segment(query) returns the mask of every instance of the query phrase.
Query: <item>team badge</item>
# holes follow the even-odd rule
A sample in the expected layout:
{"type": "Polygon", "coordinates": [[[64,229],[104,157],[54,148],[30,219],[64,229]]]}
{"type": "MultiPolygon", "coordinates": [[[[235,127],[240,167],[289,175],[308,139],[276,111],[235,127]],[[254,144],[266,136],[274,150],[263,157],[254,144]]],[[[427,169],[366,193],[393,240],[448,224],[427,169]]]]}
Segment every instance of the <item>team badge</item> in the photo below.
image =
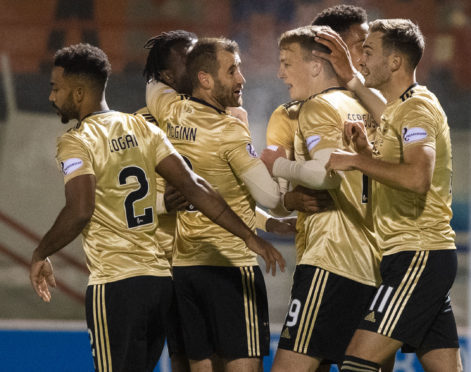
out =
{"type": "Polygon", "coordinates": [[[427,137],[427,133],[425,129],[417,127],[410,128],[404,127],[402,133],[403,141],[406,143],[411,143],[425,139],[427,137]]]}
{"type": "Polygon", "coordinates": [[[258,157],[257,153],[255,149],[251,143],[248,143],[246,147],[246,149],[249,155],[254,158],[258,157]]]}
{"type": "Polygon", "coordinates": [[[306,145],[307,147],[309,152],[320,142],[321,138],[319,135],[315,135],[308,137],[306,140],[306,145]]]}
{"type": "Polygon", "coordinates": [[[62,173],[66,176],[72,173],[77,170],[83,166],[83,162],[81,159],[75,158],[71,158],[61,162],[61,165],[62,173]]]}

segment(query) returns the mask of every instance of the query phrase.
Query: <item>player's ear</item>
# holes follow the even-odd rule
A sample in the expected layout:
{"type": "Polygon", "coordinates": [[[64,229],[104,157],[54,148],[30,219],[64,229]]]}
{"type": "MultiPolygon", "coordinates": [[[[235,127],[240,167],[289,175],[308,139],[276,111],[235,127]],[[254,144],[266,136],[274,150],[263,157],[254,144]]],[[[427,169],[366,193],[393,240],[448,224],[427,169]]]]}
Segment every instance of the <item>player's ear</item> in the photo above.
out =
{"type": "Polygon", "coordinates": [[[172,85],[175,83],[173,74],[172,73],[170,70],[166,69],[167,70],[162,70],[160,73],[161,80],[168,85],[172,85]]]}
{"type": "Polygon", "coordinates": [[[392,54],[388,57],[389,61],[389,65],[392,72],[394,72],[400,69],[400,68],[404,62],[404,58],[402,55],[394,53],[390,53],[392,54]]]}
{"type": "Polygon", "coordinates": [[[73,96],[74,102],[79,103],[80,103],[83,101],[85,93],[84,87],[79,85],[80,86],[75,87],[73,91],[73,96]]]}
{"type": "Polygon", "coordinates": [[[198,79],[200,83],[201,86],[205,89],[210,89],[213,87],[214,83],[212,76],[208,73],[203,71],[199,71],[198,74],[198,79]]]}
{"type": "Polygon", "coordinates": [[[322,69],[322,61],[320,58],[314,57],[310,62],[310,70],[312,77],[316,77],[321,73],[322,69]]]}

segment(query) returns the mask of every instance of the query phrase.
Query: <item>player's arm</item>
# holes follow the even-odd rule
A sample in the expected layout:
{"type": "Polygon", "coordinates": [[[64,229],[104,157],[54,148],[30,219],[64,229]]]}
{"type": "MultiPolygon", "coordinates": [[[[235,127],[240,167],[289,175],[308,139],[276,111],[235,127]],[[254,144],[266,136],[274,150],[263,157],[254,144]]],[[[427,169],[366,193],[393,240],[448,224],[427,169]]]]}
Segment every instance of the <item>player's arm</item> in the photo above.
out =
{"type": "Polygon", "coordinates": [[[156,205],[156,212],[158,215],[162,214],[173,213],[180,210],[183,210],[190,205],[190,204],[180,192],[173,186],[167,183],[165,186],[165,193],[157,192],[156,205]]]}
{"type": "Polygon", "coordinates": [[[337,75],[344,85],[358,97],[377,123],[379,123],[386,106],[386,102],[379,92],[367,88],[364,84],[364,77],[354,68],[347,46],[339,35],[334,32],[323,32],[317,32],[316,42],[326,46],[331,50],[331,54],[318,51],[313,51],[313,55],[320,57],[329,61],[333,67],[337,75]]]}
{"type": "Polygon", "coordinates": [[[182,158],[178,154],[173,154],[166,157],[157,164],[156,171],[181,192],[190,203],[214,222],[226,229],[230,232],[244,240],[248,248],[262,256],[266,263],[267,273],[271,268],[273,276],[275,274],[277,261],[281,271],[284,271],[285,262],[282,256],[271,244],[256,236],[254,232],[236,215],[221,196],[212,187],[207,181],[200,177],[190,170],[182,158]]]}
{"type": "Polygon", "coordinates": [[[44,301],[49,302],[51,298],[48,285],[55,286],[55,282],[51,264],[47,258],[64,247],[78,236],[89,221],[93,214],[95,204],[95,175],[79,175],[71,179],[65,184],[65,194],[66,202],[53,225],[40,242],[38,246],[34,251],[32,256],[30,270],[30,278],[32,285],[36,292],[44,301]]]}
{"type": "Polygon", "coordinates": [[[326,148],[316,152],[313,159],[305,162],[290,161],[284,157],[284,148],[279,148],[275,150],[266,148],[262,153],[261,158],[273,176],[285,178],[290,181],[312,189],[322,190],[333,189],[339,187],[342,178],[337,174],[333,174],[325,169],[325,165],[329,158],[329,156],[336,148],[326,148]]]}
{"type": "Polygon", "coordinates": [[[297,218],[295,217],[277,218],[266,212],[262,209],[257,206],[255,210],[256,218],[256,228],[268,232],[283,236],[290,235],[294,235],[296,231],[296,222],[297,218]]]}
{"type": "Polygon", "coordinates": [[[332,153],[326,167],[328,171],[335,170],[333,171],[341,170],[345,171],[352,170],[358,170],[375,180],[381,183],[396,189],[410,191],[425,195],[430,188],[434,169],[435,159],[435,152],[434,148],[424,145],[416,145],[405,148],[403,153],[404,157],[401,163],[392,163],[373,158],[367,155],[347,152],[339,150],[332,153]]]}

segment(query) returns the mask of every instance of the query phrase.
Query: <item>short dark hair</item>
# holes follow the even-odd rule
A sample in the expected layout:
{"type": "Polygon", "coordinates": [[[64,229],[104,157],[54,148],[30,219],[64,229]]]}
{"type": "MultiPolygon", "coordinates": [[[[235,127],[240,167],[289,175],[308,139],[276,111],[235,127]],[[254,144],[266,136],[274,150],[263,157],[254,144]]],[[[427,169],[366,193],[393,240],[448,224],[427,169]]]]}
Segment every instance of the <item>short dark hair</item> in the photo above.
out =
{"type": "Polygon", "coordinates": [[[382,32],[382,45],[385,52],[389,54],[394,50],[400,52],[406,56],[411,68],[415,69],[422,57],[425,46],[425,40],[418,26],[408,19],[379,19],[370,23],[370,32],[382,32]]]}
{"type": "Polygon", "coordinates": [[[54,60],[54,66],[60,67],[64,67],[64,75],[77,75],[91,80],[99,89],[104,90],[107,81],[111,73],[111,66],[104,51],[99,48],[86,43],[81,43],[62,48],[55,53],[54,60]]]}
{"type": "Polygon", "coordinates": [[[187,56],[186,67],[187,73],[191,80],[192,86],[195,87],[199,85],[198,74],[201,71],[205,71],[213,76],[217,76],[217,73],[220,66],[217,57],[217,52],[223,50],[234,54],[239,52],[239,48],[236,42],[223,37],[218,38],[202,38],[196,43],[187,56]]]}
{"type": "Polygon", "coordinates": [[[327,31],[332,30],[327,26],[304,26],[284,32],[281,36],[278,43],[280,49],[284,49],[288,45],[294,43],[299,43],[303,52],[303,58],[306,60],[312,59],[312,51],[316,50],[327,53],[331,53],[331,50],[327,47],[315,41],[314,37],[316,36],[317,32],[323,31],[327,31]]]}
{"type": "Polygon", "coordinates": [[[367,23],[367,14],[364,8],[351,5],[342,4],[327,8],[318,14],[311,24],[312,25],[322,25],[329,26],[338,33],[346,32],[352,25],[367,23]]]}
{"type": "Polygon", "coordinates": [[[181,44],[190,45],[194,40],[198,40],[196,34],[183,30],[173,30],[175,31],[164,32],[149,39],[144,46],[144,48],[150,49],[147,58],[145,67],[143,73],[147,81],[152,79],[156,80],[160,80],[160,72],[163,70],[168,69],[169,65],[169,57],[171,49],[177,45],[181,44]]]}

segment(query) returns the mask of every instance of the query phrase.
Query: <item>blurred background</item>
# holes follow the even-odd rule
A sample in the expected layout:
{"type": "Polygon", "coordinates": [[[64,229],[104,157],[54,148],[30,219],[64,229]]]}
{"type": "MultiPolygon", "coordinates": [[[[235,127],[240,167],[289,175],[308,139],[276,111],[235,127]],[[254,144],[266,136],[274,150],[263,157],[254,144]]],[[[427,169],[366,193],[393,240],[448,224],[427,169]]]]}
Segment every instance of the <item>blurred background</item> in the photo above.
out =
{"type": "MultiPolygon", "coordinates": [[[[56,138],[68,128],[61,125],[48,100],[51,63],[54,52],[61,47],[80,42],[87,42],[102,48],[109,57],[113,71],[107,91],[110,108],[131,113],[144,105],[145,82],[142,72],[146,56],[143,46],[147,39],[163,31],[182,29],[195,32],[199,36],[223,36],[236,40],[241,47],[242,69],[247,81],[244,90],[244,106],[248,111],[253,140],[258,151],[264,148],[266,124],[273,109],[289,100],[286,88],[277,78],[278,58],[277,39],[285,30],[309,24],[318,12],[340,2],[326,0],[137,0],[0,0],[0,342],[0,371],[85,371],[93,370],[84,318],[83,300],[87,281],[87,272],[79,238],[53,258],[58,284],[50,304],[43,304],[29,286],[28,267],[31,253],[40,238],[51,225],[64,202],[63,180],[54,160],[56,138]]],[[[467,350],[469,319],[468,302],[469,284],[469,217],[471,86],[471,0],[437,0],[360,0],[343,2],[366,8],[370,21],[379,18],[409,18],[418,23],[426,39],[425,54],[418,68],[418,82],[427,86],[437,95],[448,116],[452,136],[454,169],[453,188],[453,226],[456,232],[459,257],[459,271],[452,293],[452,300],[461,338],[463,360],[467,370],[471,370],[467,350]]],[[[288,262],[288,272],[267,280],[273,336],[271,345],[275,348],[288,303],[294,260],[293,239],[281,239],[265,234],[282,251],[288,262]]],[[[395,371],[421,371],[413,356],[399,355],[395,371]]],[[[170,370],[165,356],[158,367],[162,371],[170,370]]],[[[266,371],[272,360],[266,357],[266,371]]]]}

